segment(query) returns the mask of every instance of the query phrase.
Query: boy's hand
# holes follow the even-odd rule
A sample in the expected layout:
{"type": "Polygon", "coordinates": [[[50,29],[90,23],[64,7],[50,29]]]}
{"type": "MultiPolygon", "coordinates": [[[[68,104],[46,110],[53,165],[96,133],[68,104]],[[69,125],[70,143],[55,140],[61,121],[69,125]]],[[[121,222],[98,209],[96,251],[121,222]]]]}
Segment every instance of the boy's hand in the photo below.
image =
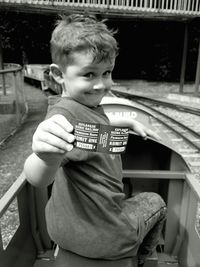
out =
{"type": "Polygon", "coordinates": [[[157,140],[161,140],[160,136],[156,133],[150,129],[148,128],[144,125],[136,120],[133,119],[129,117],[128,118],[122,117],[121,118],[118,116],[111,114],[108,113],[107,115],[109,119],[111,125],[118,126],[122,126],[128,127],[139,135],[143,137],[145,139],[147,139],[147,137],[150,137],[157,140]]]}
{"type": "Polygon", "coordinates": [[[40,123],[36,130],[36,131],[33,136],[33,141],[32,146],[33,152],[39,156],[42,159],[50,163],[54,160],[62,158],[66,152],[71,151],[73,148],[73,143],[75,139],[74,135],[71,132],[73,131],[73,127],[66,118],[62,115],[57,114],[59,115],[55,115],[48,119],[40,123]]]}
{"type": "Polygon", "coordinates": [[[132,130],[136,132],[137,134],[141,136],[145,139],[147,139],[147,137],[150,137],[157,140],[161,140],[161,137],[156,133],[150,129],[145,126],[141,123],[135,120],[133,120],[132,126],[132,130]]]}

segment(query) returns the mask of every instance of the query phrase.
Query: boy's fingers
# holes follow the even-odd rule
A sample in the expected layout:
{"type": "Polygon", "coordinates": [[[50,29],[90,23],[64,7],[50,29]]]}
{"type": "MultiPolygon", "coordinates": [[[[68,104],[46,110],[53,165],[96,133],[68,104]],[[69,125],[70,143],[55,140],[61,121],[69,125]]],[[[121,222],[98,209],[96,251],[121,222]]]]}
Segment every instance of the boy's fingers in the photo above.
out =
{"type": "Polygon", "coordinates": [[[47,143],[45,143],[41,141],[37,141],[37,144],[33,144],[32,146],[32,150],[37,154],[40,153],[38,154],[49,153],[55,153],[62,154],[66,153],[66,150],[61,149],[51,145],[47,143]]]}
{"type": "Polygon", "coordinates": [[[42,126],[40,135],[44,135],[43,131],[44,132],[46,133],[44,134],[50,133],[55,136],[62,139],[66,142],[67,142],[71,143],[75,141],[75,136],[64,129],[63,127],[51,120],[47,121],[46,120],[42,126]]]}
{"type": "Polygon", "coordinates": [[[60,126],[66,131],[68,132],[72,132],[73,130],[73,126],[63,115],[57,114],[55,115],[53,115],[50,119],[60,126]]]}
{"type": "Polygon", "coordinates": [[[41,132],[39,136],[34,136],[33,138],[35,142],[34,141],[35,147],[35,149],[37,149],[41,151],[43,151],[44,148],[46,152],[50,147],[48,146],[51,146],[51,148],[50,152],[56,152],[53,150],[60,149],[66,152],[72,150],[73,146],[73,145],[65,141],[59,137],[58,137],[55,135],[48,132],[41,132]],[[42,142],[42,147],[40,147],[40,146],[42,142]]]}
{"type": "Polygon", "coordinates": [[[136,133],[138,133],[142,138],[146,140],[149,136],[150,137],[157,140],[161,140],[161,138],[157,133],[152,130],[145,127],[136,127],[135,129],[136,133]]]}
{"type": "Polygon", "coordinates": [[[149,136],[157,140],[161,140],[161,137],[155,132],[151,130],[147,130],[149,131],[147,132],[148,136],[149,136]]]}

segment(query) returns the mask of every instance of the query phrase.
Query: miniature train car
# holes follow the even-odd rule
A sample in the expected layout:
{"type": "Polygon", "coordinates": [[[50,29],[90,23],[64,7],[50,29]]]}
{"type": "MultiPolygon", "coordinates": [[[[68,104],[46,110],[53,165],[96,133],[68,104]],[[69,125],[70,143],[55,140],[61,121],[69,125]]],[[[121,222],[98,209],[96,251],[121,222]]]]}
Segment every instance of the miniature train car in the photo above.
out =
{"type": "Polygon", "coordinates": [[[42,90],[44,90],[48,89],[48,87],[44,78],[44,72],[48,67],[50,65],[44,64],[28,64],[24,66],[24,76],[25,80],[31,81],[35,82],[34,81],[38,82],[41,87],[42,90]]]}
{"type": "MultiPolygon", "coordinates": [[[[158,193],[163,197],[167,204],[168,210],[168,214],[158,252],[147,260],[144,267],[200,267],[200,240],[196,225],[196,218],[197,210],[200,197],[200,186],[191,173],[187,164],[171,143],[165,134],[161,132],[159,133],[162,137],[162,141],[156,141],[152,139],[145,140],[131,131],[129,137],[126,152],[122,155],[123,165],[123,172],[124,190],[128,198],[133,192],[144,191],[153,191],[158,193]]],[[[49,197],[50,191],[48,188],[34,188],[27,181],[23,173],[20,176],[0,201],[0,216],[2,217],[11,204],[14,199],[17,199],[20,222],[19,226],[6,248],[3,248],[3,232],[1,235],[0,263],[1,267],[9,267],[13,266],[20,267],[50,267],[55,266],[78,267],[137,267],[136,257],[116,261],[96,260],[88,259],[68,252],[61,258],[56,258],[58,248],[52,241],[47,233],[44,210],[49,197]]],[[[101,101],[106,113],[115,113],[119,116],[130,116],[141,121],[145,124],[151,127],[151,114],[137,105],[127,100],[110,97],[106,97],[101,101]]]]}
{"type": "Polygon", "coordinates": [[[62,93],[62,86],[57,83],[56,82],[50,74],[49,76],[49,65],[47,64],[26,64],[24,68],[24,77],[25,81],[36,82],[38,83],[42,90],[51,90],[54,94],[58,94],[58,95],[62,93]]]}

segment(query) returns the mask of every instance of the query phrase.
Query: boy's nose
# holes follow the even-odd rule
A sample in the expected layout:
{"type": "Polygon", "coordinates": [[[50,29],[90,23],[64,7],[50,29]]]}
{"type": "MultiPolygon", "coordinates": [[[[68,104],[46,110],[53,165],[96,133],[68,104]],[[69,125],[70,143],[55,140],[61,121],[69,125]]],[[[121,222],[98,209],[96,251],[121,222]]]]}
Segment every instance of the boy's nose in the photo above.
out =
{"type": "Polygon", "coordinates": [[[93,89],[96,90],[102,90],[106,88],[106,86],[104,82],[103,81],[99,81],[93,85],[93,89]]]}

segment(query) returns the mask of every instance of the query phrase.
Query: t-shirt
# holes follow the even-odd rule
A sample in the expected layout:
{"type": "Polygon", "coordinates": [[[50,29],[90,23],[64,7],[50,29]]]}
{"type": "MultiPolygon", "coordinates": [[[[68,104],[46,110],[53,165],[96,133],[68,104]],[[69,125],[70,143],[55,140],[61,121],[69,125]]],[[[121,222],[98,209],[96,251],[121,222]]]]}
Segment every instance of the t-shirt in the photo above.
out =
{"type": "MultiPolygon", "coordinates": [[[[125,199],[125,195],[123,191],[122,174],[122,164],[120,155],[115,155],[86,151],[75,148],[66,154],[66,157],[56,175],[52,189],[52,193],[46,208],[46,214],[47,226],[50,237],[60,246],[65,249],[86,257],[110,259],[117,259],[134,255],[137,253],[138,244],[142,242],[140,239],[141,225],[137,218],[131,218],[126,210],[125,199]]],[[[108,124],[109,121],[101,106],[93,108],[87,107],[77,102],[70,98],[62,97],[57,103],[50,108],[47,117],[50,117],[55,114],[62,114],[73,124],[76,119],[84,122],[95,123],[108,124]]]]}

